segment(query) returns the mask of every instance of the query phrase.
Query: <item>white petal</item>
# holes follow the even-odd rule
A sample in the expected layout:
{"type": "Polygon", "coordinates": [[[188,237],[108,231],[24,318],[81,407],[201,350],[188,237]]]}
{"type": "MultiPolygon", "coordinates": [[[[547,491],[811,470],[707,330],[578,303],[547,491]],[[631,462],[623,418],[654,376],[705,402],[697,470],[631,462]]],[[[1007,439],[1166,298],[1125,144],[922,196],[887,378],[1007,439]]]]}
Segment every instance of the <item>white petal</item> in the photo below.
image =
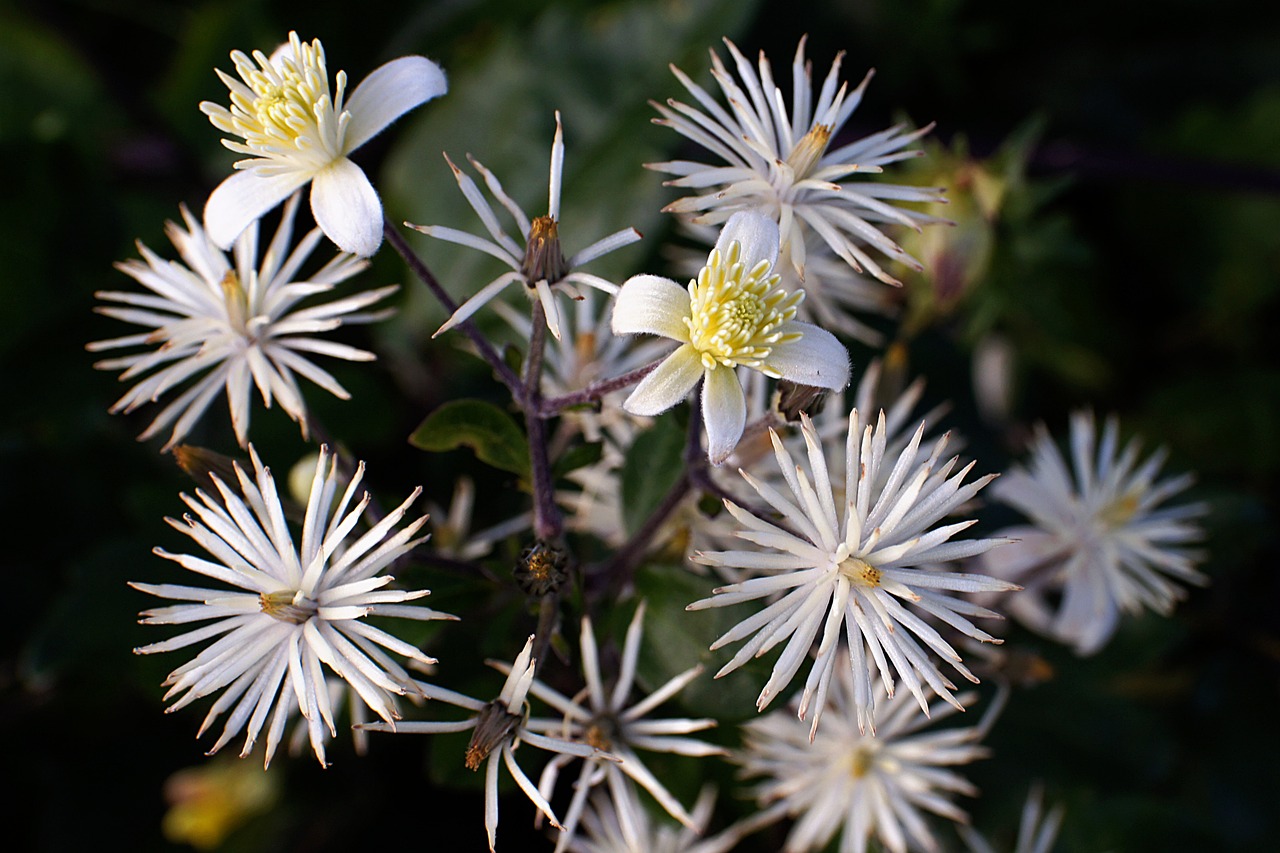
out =
{"type": "Polygon", "coordinates": [[[672,280],[654,275],[637,275],[627,280],[618,294],[613,309],[611,324],[614,334],[653,334],[687,343],[689,339],[688,330],[683,320],[690,314],[690,299],[688,291],[672,280]]]}
{"type": "Polygon", "coordinates": [[[714,465],[720,465],[732,453],[743,433],[747,413],[744,393],[734,370],[727,367],[718,367],[707,372],[703,390],[703,413],[708,441],[708,457],[714,465]]]}
{"type": "Polygon", "coordinates": [[[377,194],[364,172],[349,159],[341,158],[314,176],[311,198],[312,211],[317,223],[327,236],[343,251],[366,257],[374,253],[382,242],[383,224],[382,207],[377,194]]]}
{"type": "Polygon", "coordinates": [[[311,178],[306,172],[293,172],[263,177],[251,171],[242,171],[229,176],[212,193],[206,203],[204,214],[204,226],[210,238],[223,250],[228,250],[237,238],[252,222],[271,210],[311,178]]]}
{"type": "Polygon", "coordinates": [[[642,415],[657,415],[682,401],[703,375],[705,369],[696,351],[686,343],[676,350],[643,380],[639,384],[624,403],[624,409],[633,414],[642,415]]]}
{"type": "Polygon", "coordinates": [[[726,223],[716,243],[716,247],[723,257],[731,242],[736,241],[741,244],[743,261],[749,268],[762,259],[767,259],[771,265],[776,264],[779,252],[779,231],[777,223],[769,217],[755,211],[740,211],[733,214],[726,223]]]}
{"type": "Polygon", "coordinates": [[[351,95],[345,108],[352,114],[345,138],[345,148],[348,153],[356,149],[385,128],[401,115],[427,101],[447,92],[447,83],[443,71],[435,62],[420,56],[407,56],[389,62],[377,69],[364,79],[351,95]]]}
{"type": "Polygon", "coordinates": [[[812,324],[795,321],[782,325],[780,332],[800,332],[800,340],[776,345],[766,361],[767,366],[787,380],[807,385],[836,390],[844,388],[849,383],[850,371],[847,349],[830,333],[812,324]]]}

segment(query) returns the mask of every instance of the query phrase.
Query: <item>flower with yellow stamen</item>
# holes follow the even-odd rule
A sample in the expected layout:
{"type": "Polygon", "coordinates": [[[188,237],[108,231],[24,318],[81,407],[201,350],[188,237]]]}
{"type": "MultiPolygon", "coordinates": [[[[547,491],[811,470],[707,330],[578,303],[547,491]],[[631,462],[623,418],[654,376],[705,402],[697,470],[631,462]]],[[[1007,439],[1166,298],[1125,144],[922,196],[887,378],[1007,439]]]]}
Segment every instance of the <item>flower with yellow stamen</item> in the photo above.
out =
{"type": "Polygon", "coordinates": [[[555,290],[580,300],[579,286],[589,287],[611,295],[617,292],[616,285],[600,277],[580,271],[580,267],[610,252],[639,240],[642,235],[632,227],[625,228],[591,244],[569,257],[564,254],[559,235],[562,182],[565,147],[561,119],[558,111],[555,115],[556,127],[551,152],[547,215],[530,218],[521,206],[504,191],[497,177],[478,161],[468,155],[469,162],[483,179],[488,190],[514,222],[520,239],[513,239],[502,226],[494,210],[481,194],[474,180],[444,155],[462,192],[483,224],[491,239],[442,225],[408,225],[429,236],[481,251],[500,260],[510,268],[462,303],[433,336],[437,336],[463,322],[514,282],[522,282],[529,297],[541,303],[548,331],[560,341],[562,324],[561,311],[553,297],[555,290]]]}
{"type": "Polygon", "coordinates": [[[1092,413],[1078,412],[1071,417],[1069,463],[1043,426],[1039,430],[1028,466],[1014,468],[994,488],[995,498],[1025,515],[1031,522],[1002,531],[1016,543],[984,557],[986,570],[1027,587],[1011,606],[1011,613],[1032,630],[1072,646],[1078,655],[1090,655],[1100,650],[1117,630],[1122,613],[1138,613],[1148,608],[1167,615],[1187,592],[1182,584],[1204,585],[1208,579],[1194,567],[1203,555],[1192,546],[1204,536],[1195,518],[1208,510],[1204,503],[1166,505],[1166,501],[1191,486],[1192,476],[1159,477],[1165,454],[1159,451],[1140,463],[1137,439],[1121,447],[1118,420],[1109,417],[1099,435],[1092,413]]]}
{"type": "Polygon", "coordinates": [[[614,308],[612,327],[616,334],[648,333],[670,338],[682,344],[639,384],[623,406],[634,415],[655,415],[679,403],[698,382],[703,379],[703,413],[708,439],[708,457],[720,465],[734,449],[744,430],[747,409],[736,369],[744,366],[772,377],[829,389],[844,388],[850,375],[846,349],[827,331],[793,319],[804,291],[787,292],[779,286],[779,277],[774,271],[780,249],[777,223],[757,212],[739,212],[729,219],[699,276],[685,288],[669,279],[651,275],[634,276],[623,285],[614,308]]]}
{"type": "Polygon", "coordinates": [[[96,362],[98,369],[121,370],[120,379],[135,383],[112,407],[113,412],[129,412],[171,393],[176,394],[139,438],[144,440],[173,427],[164,451],[179,444],[217,397],[226,393],[235,436],[242,447],[248,443],[252,393],[255,387],[267,408],[275,401],[307,433],[307,408],[298,379],[305,379],[344,400],[351,396],[336,378],[314,361],[316,355],[356,362],[373,361],[375,354],[328,338],[327,334],[344,325],[370,322],[386,315],[382,310],[365,311],[397,290],[393,285],[329,299],[335,286],[365,269],[369,261],[341,253],[305,276],[300,272],[322,237],[319,229],[313,229],[295,243],[293,226],[300,196],[294,195],[286,204],[274,236],[259,255],[259,226],[256,220],[237,238],[232,256],[223,253],[186,208],[182,209],[183,224],[169,222],[166,231],[181,260],[169,262],[138,243],[141,258],[116,265],[145,288],[144,292],[102,291],[95,295],[105,303],[97,312],[143,328],[136,333],[88,344],[90,352],[134,348],[134,352],[96,362]]]}
{"type": "Polygon", "coordinates": [[[211,238],[225,250],[250,223],[307,183],[312,182],[311,205],[317,224],[341,250],[362,256],[373,255],[382,241],[383,215],[378,195],[362,170],[348,156],[401,115],[448,90],[444,75],[437,64],[421,56],[401,57],[378,68],[346,98],[346,72],[338,71],[331,89],[323,47],[318,39],[306,44],[293,32],[288,41],[270,57],[256,50],[251,57],[237,50],[230,55],[240,80],[219,70],[218,75],[230,90],[230,108],[207,101],[199,106],[215,127],[232,137],[224,140],[226,147],[249,158],[235,163],[238,173],[225,180],[208,199],[204,216],[211,238]]]}
{"type": "Polygon", "coordinates": [[[961,703],[941,662],[965,679],[977,682],[950,639],[938,630],[939,622],[976,641],[1001,642],[971,622],[974,617],[999,618],[993,611],[960,598],[958,594],[1007,592],[1018,588],[1007,581],[951,570],[948,566],[986,552],[1005,540],[960,538],[973,521],[942,522],[972,499],[994,476],[964,482],[974,464],[957,469],[957,457],[943,461],[949,437],[944,436],[922,453],[923,423],[900,451],[890,448],[885,415],[868,421],[855,409],[848,414],[843,460],[831,462],[813,421],[801,415],[802,448],[788,449],[776,433],[770,432],[781,481],[774,485],[743,471],[743,477],[771,512],[761,515],[725,500],[726,511],[738,524],[737,536],[752,547],[698,552],[693,562],[740,571],[744,580],[716,588],[712,596],[690,604],[687,609],[700,610],[758,602],[763,605],[713,642],[711,650],[742,642],[735,656],[716,673],[719,678],[779,646],[783,647],[756,702],[760,711],[783,693],[802,667],[809,670],[794,710],[801,719],[810,719],[810,740],[816,737],[830,687],[839,672],[851,676],[849,699],[853,706],[849,717],[862,732],[875,730],[877,691],[892,699],[899,681],[927,714],[931,694],[959,709],[961,703]],[[808,472],[795,458],[808,458],[808,472]]]}
{"type": "Polygon", "coordinates": [[[731,40],[724,40],[732,61],[728,66],[715,51],[711,51],[712,72],[726,106],[673,65],[671,70],[693,98],[691,105],[672,99],[654,106],[662,116],[654,122],[671,128],[712,155],[713,162],[679,160],[646,164],[648,168],[675,176],[667,185],[691,192],[663,208],[700,224],[719,225],[737,211],[758,209],[775,219],[781,231],[781,253],[786,265],[804,280],[809,234],[822,259],[833,254],[855,271],[894,285],[898,281],[875,260],[873,252],[918,270],[921,265],[886,232],[899,225],[919,231],[920,225],[944,221],[929,213],[904,207],[903,203],[932,203],[942,201],[941,189],[857,179],[883,172],[883,167],[922,153],[909,147],[933,126],[910,131],[902,124],[844,143],[842,129],[860,103],[873,72],[852,89],[839,79],[843,54],[838,54],[816,94],[803,37],[793,58],[790,107],[775,81],[770,60],[761,52],[755,68],[731,40]]]}

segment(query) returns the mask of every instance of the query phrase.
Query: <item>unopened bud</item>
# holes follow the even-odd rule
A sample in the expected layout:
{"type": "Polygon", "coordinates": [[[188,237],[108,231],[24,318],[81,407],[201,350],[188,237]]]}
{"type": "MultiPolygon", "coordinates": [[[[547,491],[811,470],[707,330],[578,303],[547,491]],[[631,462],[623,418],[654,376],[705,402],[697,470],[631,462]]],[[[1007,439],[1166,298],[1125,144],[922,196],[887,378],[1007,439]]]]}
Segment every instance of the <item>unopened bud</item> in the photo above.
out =
{"type": "Polygon", "coordinates": [[[776,383],[779,394],[777,408],[788,422],[798,422],[802,412],[812,417],[822,410],[828,389],[792,382],[784,379],[776,383]]]}
{"type": "Polygon", "coordinates": [[[500,702],[496,700],[487,705],[479,714],[475,728],[465,754],[465,764],[468,769],[475,771],[494,749],[500,747],[504,741],[508,739],[521,720],[520,716],[512,713],[500,702]]]}
{"type": "Polygon", "coordinates": [[[534,219],[531,224],[524,257],[520,271],[529,287],[541,280],[545,280],[549,284],[553,284],[561,280],[569,271],[568,264],[564,256],[558,236],[558,228],[556,220],[550,216],[541,216],[534,219]]]}

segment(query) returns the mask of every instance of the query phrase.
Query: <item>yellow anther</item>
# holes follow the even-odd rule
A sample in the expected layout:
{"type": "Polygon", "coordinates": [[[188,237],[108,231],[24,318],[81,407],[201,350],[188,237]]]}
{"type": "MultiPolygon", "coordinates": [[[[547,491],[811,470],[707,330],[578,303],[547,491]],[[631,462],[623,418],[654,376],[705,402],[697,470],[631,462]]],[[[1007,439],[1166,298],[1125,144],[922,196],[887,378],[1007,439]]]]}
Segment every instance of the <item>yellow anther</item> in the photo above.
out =
{"type": "Polygon", "coordinates": [[[719,365],[730,367],[747,365],[776,378],[777,373],[769,368],[767,360],[776,344],[798,340],[799,332],[782,333],[780,327],[795,317],[797,307],[803,298],[803,290],[790,293],[778,286],[781,277],[773,272],[770,262],[762,259],[748,270],[742,261],[740,243],[733,241],[724,255],[714,249],[696,280],[689,284],[690,314],[685,320],[692,346],[699,352],[704,367],[711,369],[719,365]]]}

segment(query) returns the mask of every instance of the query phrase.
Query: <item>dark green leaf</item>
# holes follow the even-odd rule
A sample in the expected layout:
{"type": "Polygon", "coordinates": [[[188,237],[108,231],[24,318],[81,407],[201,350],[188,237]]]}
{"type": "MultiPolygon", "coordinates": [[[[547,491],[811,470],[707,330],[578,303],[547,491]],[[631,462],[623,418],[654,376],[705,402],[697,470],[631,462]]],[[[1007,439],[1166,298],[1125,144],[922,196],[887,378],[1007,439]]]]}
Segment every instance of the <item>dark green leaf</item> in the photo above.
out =
{"type": "MultiPolygon", "coordinates": [[[[721,635],[751,613],[748,607],[732,607],[686,612],[687,604],[710,596],[717,583],[713,577],[698,575],[679,565],[650,564],[636,574],[637,594],[647,601],[645,640],[638,666],[641,679],[652,689],[696,664],[702,664],[706,671],[681,691],[677,699],[686,710],[697,716],[713,716],[725,724],[755,717],[757,695],[767,680],[776,654],[752,660],[719,680],[712,677],[737,648],[713,652],[708,648],[721,635]]],[[[774,699],[776,705],[784,704],[785,694],[774,699]]]]}
{"type": "Polygon", "coordinates": [[[528,478],[530,473],[530,465],[527,442],[523,431],[510,414],[492,404],[477,400],[465,399],[447,403],[439,407],[424,420],[409,438],[410,444],[422,450],[437,452],[453,450],[463,446],[471,448],[480,460],[494,467],[528,478]]]}
{"type": "Polygon", "coordinates": [[[683,466],[682,456],[685,443],[685,432],[671,415],[658,419],[650,429],[639,436],[628,452],[623,467],[621,480],[623,520],[628,533],[634,533],[645,521],[680,477],[683,466]]]}
{"type": "Polygon", "coordinates": [[[558,478],[580,468],[595,464],[603,457],[603,442],[592,442],[575,445],[553,463],[553,475],[558,478]]]}

